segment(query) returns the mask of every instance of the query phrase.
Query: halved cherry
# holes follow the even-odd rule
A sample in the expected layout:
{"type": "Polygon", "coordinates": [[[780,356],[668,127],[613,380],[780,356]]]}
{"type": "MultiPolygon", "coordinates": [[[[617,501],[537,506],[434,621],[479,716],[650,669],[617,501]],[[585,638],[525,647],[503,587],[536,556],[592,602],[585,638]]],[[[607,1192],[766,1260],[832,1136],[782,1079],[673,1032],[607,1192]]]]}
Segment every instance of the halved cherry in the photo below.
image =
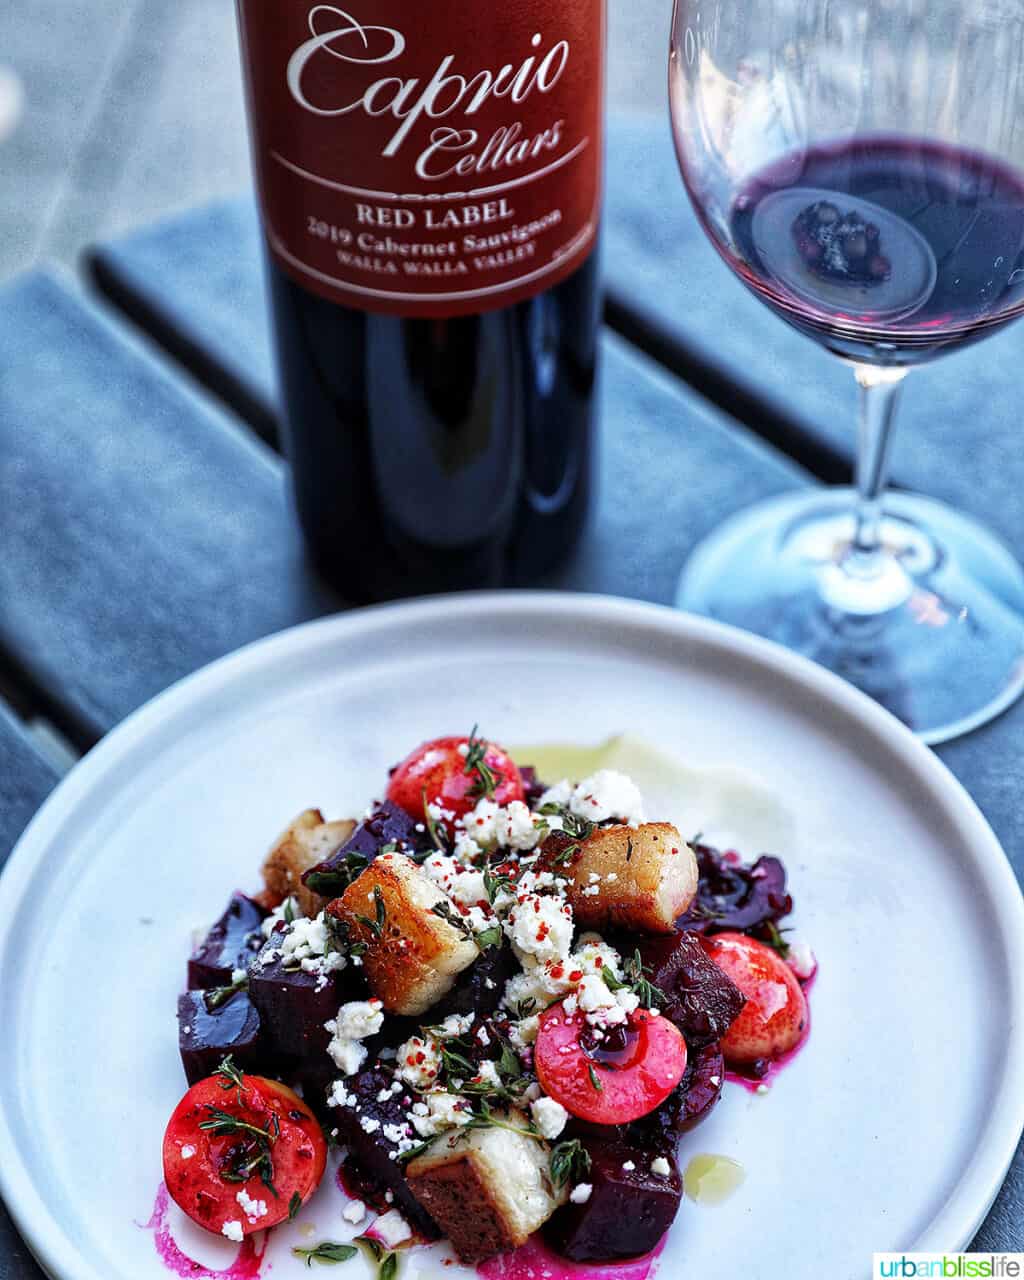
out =
{"type": "Polygon", "coordinates": [[[233,1239],[276,1225],[294,1212],[294,1196],[304,1203],[317,1188],[325,1170],[327,1147],[320,1125],[295,1092],[275,1080],[235,1073],[214,1075],[198,1082],[185,1095],[171,1116],[163,1141],[164,1176],[168,1192],[181,1209],[201,1227],[233,1239]]]}
{"type": "Polygon", "coordinates": [[[675,1089],[684,1074],[687,1058],[686,1044],[680,1032],[668,1019],[647,1010],[634,1011],[625,1024],[601,1031],[588,1023],[586,1014],[578,1010],[567,1016],[562,1001],[542,1013],[534,1053],[534,1063],[540,1083],[545,1092],[578,1118],[605,1125],[624,1124],[652,1112],[675,1089]]]}
{"type": "Polygon", "coordinates": [[[479,738],[450,736],[429,741],[418,747],[397,766],[388,785],[387,798],[417,819],[425,821],[424,802],[438,805],[444,812],[443,822],[451,835],[454,820],[471,812],[482,797],[486,796],[502,807],[524,798],[524,788],[518,768],[502,747],[479,738]]]}
{"type": "Polygon", "coordinates": [[[736,1064],[748,1064],[761,1059],[776,1058],[794,1049],[805,1033],[808,1017],[806,998],[792,970],[777,952],[765,944],[741,933],[723,932],[702,939],[707,954],[732,980],[748,1000],[719,1044],[727,1061],[736,1064]]]}

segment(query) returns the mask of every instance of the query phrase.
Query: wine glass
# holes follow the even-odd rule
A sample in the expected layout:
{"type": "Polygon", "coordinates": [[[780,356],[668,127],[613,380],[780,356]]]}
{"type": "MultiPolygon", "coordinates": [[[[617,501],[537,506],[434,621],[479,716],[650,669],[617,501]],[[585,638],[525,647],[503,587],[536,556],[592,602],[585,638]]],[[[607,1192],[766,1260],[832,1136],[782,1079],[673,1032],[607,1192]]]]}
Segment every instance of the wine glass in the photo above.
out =
{"type": "MultiPolygon", "coordinates": [[[[998,0],[674,0],[669,75],[671,117],[682,176],[705,233],[742,283],[784,320],[848,363],[861,390],[856,488],[792,493],[745,510],[712,533],[689,559],[680,582],[679,606],[743,626],[814,658],[869,693],[931,742],[943,741],[986,721],[1013,702],[1024,688],[1024,574],[1008,550],[980,525],[934,500],[885,492],[888,452],[901,384],[910,368],[995,332],[1024,311],[1024,4],[998,0]]],[[[984,422],[964,423],[965,447],[984,422]]]]}

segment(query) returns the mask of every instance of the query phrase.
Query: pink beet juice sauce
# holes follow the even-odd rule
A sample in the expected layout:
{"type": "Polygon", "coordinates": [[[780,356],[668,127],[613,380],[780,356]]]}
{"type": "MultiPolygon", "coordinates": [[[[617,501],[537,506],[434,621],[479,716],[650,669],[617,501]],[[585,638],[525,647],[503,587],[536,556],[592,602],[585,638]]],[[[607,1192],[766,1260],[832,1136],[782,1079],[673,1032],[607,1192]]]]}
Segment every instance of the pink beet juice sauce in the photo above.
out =
{"type": "Polygon", "coordinates": [[[478,1275],[485,1280],[648,1280],[655,1275],[665,1239],[650,1253],[640,1258],[604,1264],[590,1263],[574,1263],[552,1252],[536,1235],[514,1252],[493,1258],[477,1266],[478,1275]]]}
{"type": "Polygon", "coordinates": [[[267,1244],[267,1235],[263,1236],[263,1244],[257,1249],[252,1237],[247,1237],[240,1247],[235,1262],[227,1269],[213,1269],[197,1262],[186,1255],[173,1239],[168,1222],[170,1198],[165,1184],[161,1183],[158,1189],[151,1218],[143,1227],[153,1231],[155,1248],[165,1267],[176,1275],[191,1280],[259,1280],[261,1267],[267,1244]]]}

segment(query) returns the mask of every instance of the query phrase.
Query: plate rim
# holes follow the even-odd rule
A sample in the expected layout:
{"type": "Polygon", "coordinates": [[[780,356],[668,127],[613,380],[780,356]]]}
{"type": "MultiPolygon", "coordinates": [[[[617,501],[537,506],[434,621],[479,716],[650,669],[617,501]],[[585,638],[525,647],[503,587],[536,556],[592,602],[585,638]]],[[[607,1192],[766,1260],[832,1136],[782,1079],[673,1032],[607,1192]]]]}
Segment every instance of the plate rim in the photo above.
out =
{"type": "MultiPolygon", "coordinates": [[[[246,644],[174,682],[119,722],[57,785],[18,840],[0,875],[0,962],[6,954],[20,891],[46,848],[51,832],[161,723],[253,671],[329,643],[336,634],[427,624],[434,619],[450,622],[454,609],[467,621],[475,614],[547,618],[554,614],[659,633],[662,638],[689,641],[767,669],[771,676],[818,695],[830,708],[894,750],[932,794],[941,794],[972,852],[972,864],[988,892],[1010,970],[1016,1016],[1007,1017],[1003,1084],[989,1113],[984,1135],[951,1195],[911,1247],[924,1252],[961,1250],[972,1240],[1005,1180],[1024,1127],[1024,1091],[1015,1098],[1007,1082],[1024,1075],[1024,896],[1002,846],[975,801],[938,756],[889,712],[834,674],[782,646],[729,625],[652,602],[596,594],[522,590],[449,594],[374,605],[304,622],[246,644]]],[[[0,1195],[22,1237],[43,1270],[59,1280],[111,1280],[80,1254],[58,1217],[41,1196],[13,1139],[5,1091],[0,1087],[0,1148],[9,1154],[0,1164],[0,1195]]]]}

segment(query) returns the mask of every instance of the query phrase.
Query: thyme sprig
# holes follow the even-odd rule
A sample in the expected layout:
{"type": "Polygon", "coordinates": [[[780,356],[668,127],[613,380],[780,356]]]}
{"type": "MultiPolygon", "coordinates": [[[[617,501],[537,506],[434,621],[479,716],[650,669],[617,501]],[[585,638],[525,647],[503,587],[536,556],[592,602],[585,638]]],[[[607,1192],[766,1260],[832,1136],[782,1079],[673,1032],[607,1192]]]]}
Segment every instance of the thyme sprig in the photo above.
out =
{"type": "Polygon", "coordinates": [[[223,1006],[237,993],[248,989],[248,973],[242,979],[223,986],[207,989],[203,994],[203,998],[207,1011],[212,1013],[223,1006]]]}
{"type": "Polygon", "coordinates": [[[369,1236],[359,1236],[354,1239],[356,1243],[363,1246],[377,1264],[378,1270],[378,1280],[393,1280],[397,1274],[399,1262],[399,1254],[394,1251],[388,1251],[379,1240],[369,1236]]]}
{"type": "Polygon", "coordinates": [[[309,1249],[293,1246],[292,1255],[305,1262],[307,1267],[312,1267],[313,1262],[332,1265],[344,1262],[349,1260],[357,1255],[358,1249],[353,1245],[324,1241],[309,1249]]]}
{"type": "Polygon", "coordinates": [[[467,920],[462,917],[448,901],[444,900],[437,903],[431,908],[431,912],[443,920],[470,941],[476,941],[476,935],[467,920]]]}
{"type": "Polygon", "coordinates": [[[280,1135],[280,1122],[277,1114],[273,1113],[266,1127],[261,1127],[207,1103],[208,1118],[200,1122],[198,1127],[217,1136],[237,1137],[241,1140],[231,1152],[227,1161],[221,1168],[220,1175],[224,1181],[232,1183],[246,1182],[258,1173],[261,1181],[277,1199],[278,1194],[274,1182],[273,1147],[280,1135]]]}
{"type": "Polygon", "coordinates": [[[476,778],[468,794],[473,798],[492,797],[496,789],[500,775],[487,763],[486,754],[490,744],[477,736],[478,725],[474,725],[468,740],[463,772],[465,775],[476,774],[476,778]]]}
{"type": "Polygon", "coordinates": [[[766,944],[778,953],[782,959],[786,959],[790,951],[790,945],[785,939],[783,935],[793,931],[789,929],[780,929],[774,921],[766,921],[764,927],[768,934],[768,938],[766,944]]]}
{"type": "Polygon", "coordinates": [[[611,970],[609,966],[603,966],[602,973],[604,981],[611,991],[630,990],[637,996],[641,1007],[647,1009],[658,1008],[668,1001],[664,992],[650,981],[646,975],[639,949],[623,963],[623,979],[618,978],[611,970]]]}
{"type": "Polygon", "coordinates": [[[387,921],[387,914],[382,890],[380,885],[375,885],[373,891],[373,897],[375,908],[375,917],[371,918],[357,913],[353,913],[356,920],[376,938],[382,938],[387,921]]]}
{"type": "Polygon", "coordinates": [[[442,853],[447,853],[448,845],[445,832],[436,819],[431,813],[427,798],[426,784],[421,791],[423,809],[426,826],[432,842],[436,850],[442,853]]]}
{"type": "Polygon", "coordinates": [[[304,878],[304,882],[311,891],[323,897],[333,898],[341,895],[349,886],[369,865],[369,859],[363,854],[357,851],[351,851],[345,855],[344,859],[336,865],[326,870],[315,870],[308,872],[304,878]]]}
{"type": "Polygon", "coordinates": [[[539,1141],[543,1141],[543,1137],[534,1125],[524,1119],[523,1125],[517,1125],[509,1121],[500,1119],[493,1111],[486,1098],[481,1098],[476,1107],[470,1113],[470,1119],[467,1128],[472,1129],[478,1129],[497,1128],[539,1141]]]}
{"type": "Polygon", "coordinates": [[[571,1139],[557,1144],[552,1150],[550,1158],[550,1171],[552,1181],[556,1189],[566,1186],[569,1182],[583,1182],[591,1170],[591,1157],[578,1139],[571,1139]]]}
{"type": "Polygon", "coordinates": [[[245,1087],[243,1074],[233,1060],[233,1056],[229,1054],[222,1060],[213,1075],[221,1077],[219,1083],[222,1090],[229,1091],[233,1088],[237,1089],[237,1102],[239,1106],[244,1106],[244,1093],[245,1087]]]}
{"type": "Polygon", "coordinates": [[[588,1073],[591,1085],[598,1092],[604,1092],[604,1087],[592,1063],[588,1065],[588,1073]]]}

